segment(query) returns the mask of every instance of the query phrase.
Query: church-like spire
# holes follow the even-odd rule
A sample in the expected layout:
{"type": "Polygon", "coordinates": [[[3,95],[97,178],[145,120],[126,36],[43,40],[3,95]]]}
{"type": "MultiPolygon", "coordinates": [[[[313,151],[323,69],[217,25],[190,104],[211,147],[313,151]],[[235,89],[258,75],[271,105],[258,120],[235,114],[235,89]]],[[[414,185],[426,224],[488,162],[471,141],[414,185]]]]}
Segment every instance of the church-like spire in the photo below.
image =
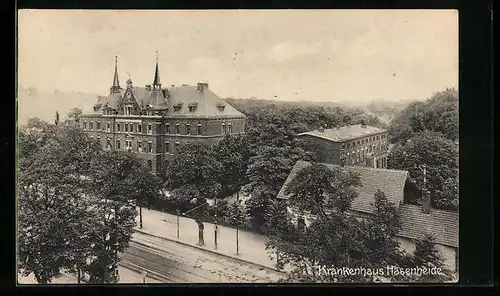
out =
{"type": "Polygon", "coordinates": [[[159,89],[161,88],[161,84],[159,71],[158,62],[158,51],[156,51],[156,64],[154,77],[153,86],[154,89],[159,89]]]}
{"type": "Polygon", "coordinates": [[[120,89],[118,74],[117,67],[117,56],[115,56],[115,65],[114,74],[113,83],[111,89],[111,93],[116,92],[118,92],[120,89]]]}

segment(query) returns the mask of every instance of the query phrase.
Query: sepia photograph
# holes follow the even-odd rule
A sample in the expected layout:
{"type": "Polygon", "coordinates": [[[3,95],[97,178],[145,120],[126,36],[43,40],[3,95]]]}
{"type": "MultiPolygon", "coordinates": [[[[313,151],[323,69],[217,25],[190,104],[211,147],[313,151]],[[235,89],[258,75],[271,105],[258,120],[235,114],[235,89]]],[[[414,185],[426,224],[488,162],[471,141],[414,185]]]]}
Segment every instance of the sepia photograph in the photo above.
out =
{"type": "Polygon", "coordinates": [[[44,10],[22,9],[17,12],[16,251],[17,285],[109,285],[133,284],[138,285],[223,283],[260,284],[315,283],[363,284],[398,283],[457,283],[459,271],[459,57],[458,10],[44,10]]]}

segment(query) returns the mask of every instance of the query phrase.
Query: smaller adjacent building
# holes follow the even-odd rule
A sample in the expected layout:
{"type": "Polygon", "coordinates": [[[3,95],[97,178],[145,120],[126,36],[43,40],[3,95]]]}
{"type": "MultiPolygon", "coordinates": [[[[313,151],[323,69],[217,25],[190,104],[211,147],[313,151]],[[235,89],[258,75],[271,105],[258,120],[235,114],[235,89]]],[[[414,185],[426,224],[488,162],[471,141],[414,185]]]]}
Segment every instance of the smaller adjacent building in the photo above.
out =
{"type": "MultiPolygon", "coordinates": [[[[408,171],[383,169],[358,166],[345,166],[344,170],[359,173],[362,186],[356,187],[357,197],[352,201],[350,213],[361,219],[370,218],[374,211],[374,196],[377,190],[381,190],[390,202],[398,207],[402,227],[398,237],[401,249],[409,254],[413,253],[415,246],[415,241],[422,238],[427,234],[433,235],[438,248],[445,260],[445,266],[453,271],[458,271],[458,225],[459,217],[458,213],[433,209],[431,205],[430,194],[422,194],[423,206],[408,204],[408,200],[413,200],[422,193],[410,178],[408,171]]],[[[300,170],[312,164],[304,161],[298,161],[293,168],[277,196],[278,199],[285,200],[289,198],[285,193],[286,188],[300,170]]],[[[294,223],[308,225],[317,218],[306,213],[300,212],[296,209],[288,208],[294,223]]],[[[339,167],[338,165],[324,163],[328,168],[339,167]]]]}
{"type": "Polygon", "coordinates": [[[380,128],[363,124],[358,124],[326,129],[321,128],[317,130],[300,133],[298,136],[313,146],[319,162],[341,165],[356,166],[365,166],[377,168],[387,168],[388,142],[388,131],[380,128]]]}

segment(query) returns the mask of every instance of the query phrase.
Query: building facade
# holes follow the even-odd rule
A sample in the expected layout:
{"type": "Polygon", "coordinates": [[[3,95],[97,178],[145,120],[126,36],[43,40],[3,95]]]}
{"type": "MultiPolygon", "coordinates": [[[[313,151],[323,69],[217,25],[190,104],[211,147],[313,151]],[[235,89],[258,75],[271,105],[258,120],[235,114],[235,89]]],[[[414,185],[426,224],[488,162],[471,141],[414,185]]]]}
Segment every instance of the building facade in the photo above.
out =
{"type": "MultiPolygon", "coordinates": [[[[383,191],[387,199],[398,208],[401,225],[401,229],[398,235],[401,250],[409,254],[414,253],[416,240],[423,238],[427,234],[434,235],[436,246],[444,260],[444,265],[453,272],[458,272],[458,260],[459,214],[455,212],[432,209],[429,191],[420,191],[411,179],[407,171],[382,169],[358,166],[345,166],[345,170],[359,174],[362,186],[355,188],[358,196],[352,201],[349,213],[359,219],[370,219],[374,212],[374,197],[377,190],[383,191]],[[408,204],[408,200],[414,200],[416,196],[422,196],[422,206],[408,204]]],[[[300,170],[312,164],[304,161],[298,161],[293,168],[277,196],[279,200],[287,201],[286,189],[300,170]]],[[[295,208],[288,207],[291,219],[295,223],[304,227],[308,226],[317,218],[310,214],[299,211],[295,208]]],[[[331,168],[339,165],[324,164],[331,168]]]]}
{"type": "Polygon", "coordinates": [[[144,161],[153,173],[158,173],[164,168],[167,161],[173,158],[181,146],[193,141],[200,141],[211,144],[221,139],[226,135],[231,135],[244,133],[246,116],[220,98],[209,89],[208,83],[198,83],[194,86],[188,85],[162,87],[157,60],[154,75],[153,84],[142,87],[135,87],[129,78],[124,89],[120,86],[116,59],[113,82],[108,96],[99,96],[97,101],[92,110],[83,114],[80,119],[80,126],[90,137],[98,140],[104,149],[133,151],[144,161]]]}
{"type": "Polygon", "coordinates": [[[320,162],[342,165],[355,166],[365,166],[377,168],[387,168],[388,142],[388,131],[375,127],[361,124],[338,127],[333,129],[320,129],[299,134],[298,136],[309,143],[314,148],[314,152],[320,162]]]}

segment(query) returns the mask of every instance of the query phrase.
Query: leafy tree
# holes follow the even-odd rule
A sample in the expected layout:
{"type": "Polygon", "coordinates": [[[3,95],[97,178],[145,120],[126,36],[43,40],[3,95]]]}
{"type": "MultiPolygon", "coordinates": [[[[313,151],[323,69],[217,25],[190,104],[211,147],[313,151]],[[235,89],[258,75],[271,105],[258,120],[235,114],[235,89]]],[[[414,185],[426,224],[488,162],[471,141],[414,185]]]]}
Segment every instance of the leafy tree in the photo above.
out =
{"type": "Polygon", "coordinates": [[[70,111],[67,115],[68,119],[77,122],[79,122],[79,120],[83,112],[80,108],[74,108],[70,110],[70,111]]]}
{"type": "Polygon", "coordinates": [[[400,245],[398,240],[397,235],[401,229],[401,223],[398,214],[398,210],[396,206],[390,202],[388,200],[383,192],[378,189],[374,196],[375,199],[374,204],[375,210],[372,218],[366,221],[365,226],[366,235],[364,239],[368,250],[366,254],[369,259],[368,263],[374,267],[383,267],[389,265],[395,265],[400,264],[402,254],[399,250],[400,245]]]}
{"type": "MultiPolygon", "coordinates": [[[[419,186],[423,186],[423,170],[422,166],[426,164],[426,186],[430,190],[432,203],[434,207],[447,210],[456,210],[458,203],[458,145],[437,133],[426,131],[421,133],[416,134],[403,145],[398,145],[393,148],[389,154],[388,159],[388,168],[407,170],[419,186]]],[[[421,200],[416,200],[415,203],[421,203],[421,200]]]]}
{"type": "Polygon", "coordinates": [[[218,181],[221,185],[220,197],[225,197],[230,196],[239,191],[241,186],[248,183],[246,173],[250,152],[248,148],[247,138],[243,136],[231,136],[227,135],[214,146],[214,156],[216,161],[219,162],[221,171],[218,174],[218,181]]]}
{"type": "Polygon", "coordinates": [[[265,222],[265,213],[270,204],[270,202],[278,193],[292,168],[294,161],[291,157],[291,149],[287,148],[281,148],[266,146],[261,149],[256,156],[250,158],[247,173],[251,183],[245,189],[252,195],[246,203],[248,212],[254,229],[258,231],[263,231],[262,227],[265,222]]]}
{"type": "Polygon", "coordinates": [[[179,207],[184,214],[187,210],[193,216],[199,227],[199,244],[203,246],[203,231],[204,227],[203,222],[207,220],[207,206],[206,208],[207,199],[215,198],[220,190],[221,186],[218,179],[217,173],[221,171],[220,163],[215,159],[213,149],[211,146],[202,142],[191,142],[181,148],[176,158],[169,163],[165,176],[166,181],[164,185],[166,189],[171,191],[170,201],[179,207]]]}
{"type": "Polygon", "coordinates": [[[247,213],[245,207],[240,203],[242,202],[232,201],[227,204],[227,219],[231,226],[242,227],[245,223],[247,219],[247,213]]]}
{"type": "Polygon", "coordinates": [[[92,281],[98,283],[113,282],[113,278],[107,276],[106,268],[111,267],[116,270],[117,252],[122,252],[127,246],[135,224],[136,211],[134,203],[130,202],[136,195],[137,188],[148,187],[143,181],[133,181],[138,174],[133,161],[127,162],[127,158],[117,152],[109,153],[103,151],[97,142],[89,140],[87,136],[76,127],[59,126],[54,135],[49,138],[46,144],[25,155],[24,160],[20,162],[19,185],[19,255],[18,259],[20,268],[25,276],[33,272],[39,283],[47,283],[63,269],[77,273],[81,271],[89,273],[92,281]],[[125,164],[133,164],[131,168],[125,164]]]}
{"type": "Polygon", "coordinates": [[[445,267],[442,255],[436,246],[435,239],[432,235],[428,234],[415,242],[415,249],[413,253],[406,257],[405,267],[415,267],[426,268],[429,270],[435,270],[431,272],[419,274],[417,273],[405,274],[400,274],[390,279],[394,282],[417,283],[432,283],[447,282],[453,279],[453,275],[451,271],[445,267]],[[436,272],[438,268],[440,272],[436,272]]]}
{"type": "Polygon", "coordinates": [[[452,141],[457,141],[459,137],[458,128],[458,90],[451,88],[441,92],[437,92],[424,102],[416,102],[412,103],[397,116],[391,124],[389,131],[389,138],[392,143],[403,143],[408,139],[412,137],[414,133],[426,131],[432,131],[443,134],[444,137],[452,141]]]}

